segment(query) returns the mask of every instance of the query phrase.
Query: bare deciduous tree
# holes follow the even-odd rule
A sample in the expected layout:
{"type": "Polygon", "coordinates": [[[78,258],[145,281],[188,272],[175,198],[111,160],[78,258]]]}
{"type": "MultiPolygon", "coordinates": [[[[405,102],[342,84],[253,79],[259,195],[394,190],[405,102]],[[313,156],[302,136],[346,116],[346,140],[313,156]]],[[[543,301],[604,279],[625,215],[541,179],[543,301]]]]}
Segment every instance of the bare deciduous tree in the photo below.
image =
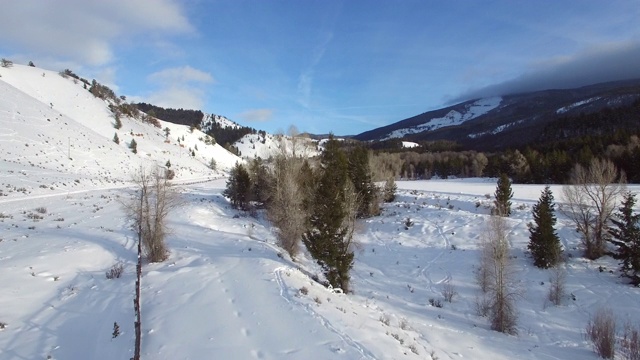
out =
{"type": "Polygon", "coordinates": [[[158,169],[151,171],[140,169],[133,177],[133,182],[138,187],[133,198],[124,204],[125,211],[134,221],[134,229],[140,235],[145,255],[150,262],[160,262],[165,260],[169,254],[164,240],[169,231],[166,224],[167,217],[171,210],[179,205],[178,195],[163,172],[158,169]]]}
{"type": "Polygon", "coordinates": [[[303,202],[311,195],[306,194],[300,178],[303,161],[295,155],[295,141],[292,151],[288,150],[285,142],[282,138],[277,149],[278,153],[273,158],[273,165],[271,169],[271,197],[267,209],[267,217],[275,226],[279,245],[287,251],[292,258],[298,253],[302,234],[307,229],[308,215],[303,202]]]}
{"type": "Polygon", "coordinates": [[[505,219],[500,216],[492,216],[481,238],[481,260],[479,273],[484,275],[480,278],[487,283],[485,284],[490,305],[491,329],[505,333],[516,334],[517,317],[515,305],[515,301],[519,294],[514,281],[514,272],[509,254],[509,244],[507,234],[507,227],[505,219]]]}
{"type": "Polygon", "coordinates": [[[604,255],[608,232],[608,225],[616,205],[616,198],[624,191],[625,174],[619,174],[617,169],[611,161],[600,159],[593,159],[589,167],[585,168],[578,164],[574,168],[571,173],[570,184],[563,187],[563,199],[566,204],[563,212],[574,221],[577,230],[580,234],[585,248],[585,256],[590,259],[596,259],[604,255]]]}
{"type": "Polygon", "coordinates": [[[564,298],[566,291],[566,271],[559,265],[561,264],[557,264],[551,269],[550,280],[550,286],[548,296],[548,298],[554,305],[559,306],[562,302],[562,298],[564,298]]]}

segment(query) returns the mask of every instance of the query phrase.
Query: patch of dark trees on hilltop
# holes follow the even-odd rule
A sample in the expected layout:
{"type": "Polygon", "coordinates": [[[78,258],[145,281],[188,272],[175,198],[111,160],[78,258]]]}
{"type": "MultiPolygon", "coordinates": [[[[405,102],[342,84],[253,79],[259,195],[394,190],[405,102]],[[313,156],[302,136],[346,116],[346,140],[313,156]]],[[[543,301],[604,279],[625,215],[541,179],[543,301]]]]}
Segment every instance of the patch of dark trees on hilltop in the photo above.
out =
{"type": "Polygon", "coordinates": [[[138,103],[134,105],[140,110],[156,118],[176,124],[184,125],[201,130],[214,138],[216,142],[230,151],[237,154],[237,149],[232,145],[246,134],[256,133],[255,129],[248,127],[240,126],[236,127],[230,126],[224,126],[214,121],[208,122],[204,128],[202,123],[205,115],[202,111],[198,110],[164,108],[150,104],[144,103],[138,103]]]}
{"type": "Polygon", "coordinates": [[[577,163],[587,167],[592,158],[610,159],[618,168],[626,173],[627,181],[631,183],[640,183],[640,99],[628,105],[614,108],[605,108],[592,113],[561,117],[545,124],[536,137],[522,140],[518,146],[501,147],[497,144],[491,152],[464,146],[454,141],[441,140],[433,141],[418,141],[419,146],[414,148],[403,148],[401,139],[395,139],[362,143],[374,152],[379,161],[378,168],[387,170],[389,174],[397,177],[418,179],[435,177],[470,177],[479,176],[498,177],[502,173],[507,173],[516,183],[567,183],[571,170],[577,163]]]}
{"type": "Polygon", "coordinates": [[[156,118],[176,124],[199,127],[204,115],[203,111],[196,110],[165,108],[145,103],[138,103],[134,105],[140,110],[156,118]]]}

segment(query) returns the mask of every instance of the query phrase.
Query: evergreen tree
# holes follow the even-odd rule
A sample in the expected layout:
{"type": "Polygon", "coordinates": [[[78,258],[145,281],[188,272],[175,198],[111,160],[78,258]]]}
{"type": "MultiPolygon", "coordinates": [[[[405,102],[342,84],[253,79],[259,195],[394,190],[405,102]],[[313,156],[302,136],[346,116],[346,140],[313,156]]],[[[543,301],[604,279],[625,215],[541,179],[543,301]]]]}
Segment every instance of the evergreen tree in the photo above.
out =
{"type": "Polygon", "coordinates": [[[560,240],[555,230],[556,218],[554,212],[555,205],[553,202],[554,198],[549,186],[546,186],[542,193],[538,203],[533,206],[533,216],[535,224],[529,224],[530,240],[528,247],[533,257],[535,266],[542,268],[547,268],[555,266],[560,260],[561,251],[560,240]]]}
{"type": "Polygon", "coordinates": [[[369,154],[367,149],[363,147],[357,147],[349,152],[348,167],[349,177],[353,184],[355,192],[358,196],[359,201],[357,213],[357,218],[363,218],[375,215],[379,212],[376,202],[376,188],[371,177],[369,165],[369,154]]]}
{"type": "Polygon", "coordinates": [[[251,193],[251,182],[249,174],[245,167],[241,164],[237,163],[230,173],[229,179],[227,181],[226,188],[223,192],[223,195],[231,200],[232,206],[237,209],[245,210],[245,211],[249,209],[251,193]]]}
{"type": "Polygon", "coordinates": [[[383,191],[383,200],[386,202],[391,202],[396,199],[395,198],[395,193],[397,189],[397,185],[395,183],[394,177],[392,176],[387,179],[383,191]]]}
{"type": "Polygon", "coordinates": [[[633,209],[636,202],[635,195],[628,191],[624,196],[624,200],[618,212],[614,214],[611,220],[614,226],[609,231],[613,238],[608,240],[617,247],[614,258],[622,260],[620,269],[623,275],[631,280],[632,284],[637,286],[640,285],[640,214],[635,213],[633,209]]]}
{"type": "Polygon", "coordinates": [[[135,155],[136,153],[137,155],[137,142],[136,144],[135,139],[132,139],[129,145],[129,147],[135,155]]]}
{"type": "Polygon", "coordinates": [[[337,141],[331,136],[321,157],[321,173],[319,177],[315,193],[310,220],[310,229],[303,234],[303,241],[312,256],[322,268],[325,276],[331,286],[342,289],[344,292],[348,292],[350,279],[349,272],[353,265],[354,254],[351,249],[351,240],[348,234],[348,228],[344,225],[347,215],[345,191],[347,187],[348,177],[347,160],[337,141]]]}
{"type": "Polygon", "coordinates": [[[502,173],[499,178],[497,184],[497,188],[495,194],[495,199],[494,204],[497,215],[501,216],[506,217],[510,216],[511,212],[511,203],[510,199],[512,198],[513,194],[511,186],[511,181],[506,173],[502,173]]]}
{"type": "Polygon", "coordinates": [[[114,128],[119,129],[122,127],[122,123],[118,114],[115,114],[115,121],[114,128]]]}
{"type": "Polygon", "coordinates": [[[113,139],[113,141],[117,144],[119,144],[120,141],[118,136],[116,132],[113,139]]]}

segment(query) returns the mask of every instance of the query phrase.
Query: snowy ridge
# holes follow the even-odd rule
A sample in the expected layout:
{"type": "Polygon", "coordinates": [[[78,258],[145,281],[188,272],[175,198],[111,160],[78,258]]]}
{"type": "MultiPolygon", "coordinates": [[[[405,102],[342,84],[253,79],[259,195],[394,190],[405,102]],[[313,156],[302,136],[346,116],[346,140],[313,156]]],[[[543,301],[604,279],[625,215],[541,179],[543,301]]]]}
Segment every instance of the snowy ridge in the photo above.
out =
{"type": "Polygon", "coordinates": [[[567,106],[562,107],[556,110],[556,113],[559,114],[565,113],[573,109],[590,103],[600,99],[600,97],[594,97],[582,101],[576,102],[567,106]]]}
{"type": "Polygon", "coordinates": [[[414,127],[395,130],[390,133],[381,140],[387,140],[393,138],[401,138],[407,135],[430,131],[445,127],[459,125],[465,122],[476,118],[487,113],[492,110],[498,107],[502,101],[502,97],[494,97],[477,100],[473,103],[466,105],[463,112],[452,110],[443,117],[441,118],[432,118],[427,122],[414,127]]]}
{"type": "Polygon", "coordinates": [[[203,132],[208,132],[213,126],[213,124],[217,124],[223,128],[227,128],[237,129],[242,127],[242,126],[225,117],[221,115],[211,114],[205,114],[201,122],[201,127],[203,132]]]}
{"type": "Polygon", "coordinates": [[[494,135],[504,131],[509,128],[513,126],[515,126],[524,123],[525,120],[518,120],[518,121],[502,125],[501,125],[490,131],[483,132],[477,133],[473,133],[468,135],[469,138],[477,138],[491,134],[494,135]]]}

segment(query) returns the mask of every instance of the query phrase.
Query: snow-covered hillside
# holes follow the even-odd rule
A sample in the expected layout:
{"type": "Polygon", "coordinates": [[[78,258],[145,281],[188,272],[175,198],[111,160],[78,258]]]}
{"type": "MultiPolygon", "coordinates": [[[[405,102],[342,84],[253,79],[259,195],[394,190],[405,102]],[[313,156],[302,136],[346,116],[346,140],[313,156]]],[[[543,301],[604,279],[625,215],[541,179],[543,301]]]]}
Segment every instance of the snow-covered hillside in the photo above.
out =
{"type": "Polygon", "coordinates": [[[309,138],[297,137],[294,141],[290,136],[280,135],[274,135],[267,133],[263,135],[258,133],[254,134],[247,134],[233,144],[239,151],[241,157],[245,159],[252,159],[256,157],[267,159],[278,153],[283,146],[285,147],[287,152],[292,153],[295,151],[296,156],[311,157],[319,155],[318,142],[309,138]]]}
{"type": "Polygon", "coordinates": [[[443,127],[459,125],[463,123],[476,118],[498,107],[502,101],[502,97],[494,97],[490,98],[485,98],[466,105],[463,111],[452,110],[443,117],[439,118],[433,118],[422,124],[413,127],[394,130],[381,140],[386,140],[394,138],[402,138],[407,135],[414,134],[426,131],[432,131],[443,127]]]}
{"type": "Polygon", "coordinates": [[[51,193],[57,191],[69,191],[97,185],[125,184],[139,167],[165,166],[168,160],[176,174],[176,180],[187,181],[217,177],[236,163],[239,159],[218,145],[207,145],[205,134],[197,130],[190,132],[188,127],[160,121],[160,128],[128,117],[121,117],[122,126],[119,130],[114,127],[115,121],[106,101],[96,98],[83,87],[83,83],[70,78],[63,78],[58,73],[27,66],[15,65],[9,68],[0,68],[0,151],[4,155],[0,158],[3,194],[12,196],[21,193],[51,193]],[[137,155],[128,147],[133,139],[137,144],[137,155]],[[217,163],[217,171],[212,171],[209,167],[212,158],[217,163]],[[117,134],[119,145],[113,141],[117,134]],[[168,137],[164,129],[169,128],[168,137]]]}
{"type": "Polygon", "coordinates": [[[225,117],[221,115],[211,114],[205,114],[202,120],[201,125],[201,130],[206,133],[216,124],[223,128],[229,127],[227,128],[236,129],[241,128],[242,126],[225,117]]]}

